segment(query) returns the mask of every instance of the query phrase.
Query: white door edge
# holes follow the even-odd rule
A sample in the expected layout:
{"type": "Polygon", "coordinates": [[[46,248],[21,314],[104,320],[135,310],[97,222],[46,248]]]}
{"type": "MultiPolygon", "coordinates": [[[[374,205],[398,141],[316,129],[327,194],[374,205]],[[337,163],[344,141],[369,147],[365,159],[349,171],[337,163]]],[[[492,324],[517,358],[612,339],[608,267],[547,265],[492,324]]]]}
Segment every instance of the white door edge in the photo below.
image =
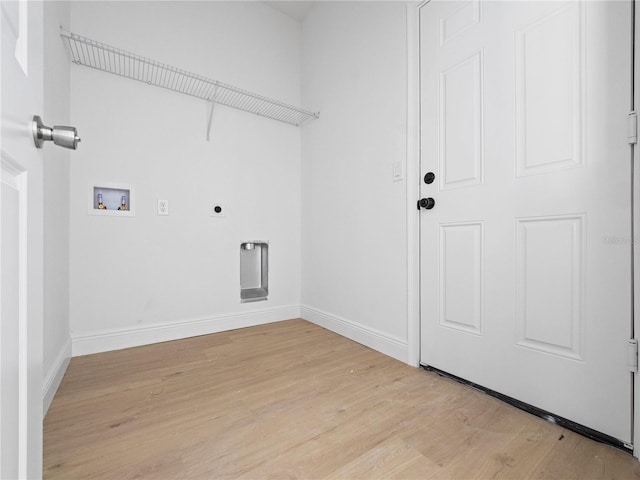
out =
{"type": "MultiPolygon", "coordinates": [[[[635,339],[640,335],[640,259],[638,242],[640,236],[640,148],[636,144],[633,150],[633,163],[634,167],[633,184],[633,241],[634,287],[633,296],[634,306],[633,310],[635,339]]],[[[639,23],[640,19],[640,5],[634,0],[635,13],[634,50],[634,103],[636,112],[640,106],[638,99],[640,95],[640,55],[637,47],[640,43],[639,23]]],[[[640,381],[637,373],[633,374],[634,379],[633,418],[633,436],[634,448],[633,455],[640,460],[640,414],[640,381]]]]}

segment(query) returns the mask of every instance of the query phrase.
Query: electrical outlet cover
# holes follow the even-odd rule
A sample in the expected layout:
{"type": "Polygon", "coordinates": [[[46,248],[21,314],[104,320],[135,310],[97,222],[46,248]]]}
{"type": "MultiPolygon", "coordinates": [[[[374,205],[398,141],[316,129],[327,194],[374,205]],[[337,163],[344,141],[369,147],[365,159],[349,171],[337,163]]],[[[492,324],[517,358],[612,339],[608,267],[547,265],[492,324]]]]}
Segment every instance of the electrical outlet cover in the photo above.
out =
{"type": "Polygon", "coordinates": [[[158,209],[157,211],[158,215],[169,215],[169,204],[168,200],[158,200],[158,209]]]}

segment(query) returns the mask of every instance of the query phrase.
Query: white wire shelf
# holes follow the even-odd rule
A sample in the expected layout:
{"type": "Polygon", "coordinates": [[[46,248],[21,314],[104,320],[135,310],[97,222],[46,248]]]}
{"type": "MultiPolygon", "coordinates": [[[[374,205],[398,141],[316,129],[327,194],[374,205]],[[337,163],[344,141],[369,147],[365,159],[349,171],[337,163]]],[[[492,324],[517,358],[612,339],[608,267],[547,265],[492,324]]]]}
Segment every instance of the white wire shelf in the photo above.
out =
{"type": "Polygon", "coordinates": [[[196,74],[137,55],[96,41],[61,29],[61,37],[67,42],[73,63],[93,68],[205,100],[245,111],[292,125],[299,126],[310,119],[319,118],[319,114],[309,111],[196,74]]]}

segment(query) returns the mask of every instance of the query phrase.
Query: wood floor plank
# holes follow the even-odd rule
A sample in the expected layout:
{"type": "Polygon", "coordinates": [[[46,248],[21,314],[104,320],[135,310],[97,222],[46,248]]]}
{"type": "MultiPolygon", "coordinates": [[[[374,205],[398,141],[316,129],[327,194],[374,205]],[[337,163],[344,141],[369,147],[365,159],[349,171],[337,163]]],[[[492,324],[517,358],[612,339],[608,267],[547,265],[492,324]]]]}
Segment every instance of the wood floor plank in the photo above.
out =
{"type": "Polygon", "coordinates": [[[589,440],[445,378],[406,365],[301,319],[83,357],[73,358],[44,422],[44,478],[49,479],[93,478],[98,479],[303,478],[320,479],[375,478],[432,479],[498,478],[565,479],[640,479],[639,463],[626,453],[589,440]]]}

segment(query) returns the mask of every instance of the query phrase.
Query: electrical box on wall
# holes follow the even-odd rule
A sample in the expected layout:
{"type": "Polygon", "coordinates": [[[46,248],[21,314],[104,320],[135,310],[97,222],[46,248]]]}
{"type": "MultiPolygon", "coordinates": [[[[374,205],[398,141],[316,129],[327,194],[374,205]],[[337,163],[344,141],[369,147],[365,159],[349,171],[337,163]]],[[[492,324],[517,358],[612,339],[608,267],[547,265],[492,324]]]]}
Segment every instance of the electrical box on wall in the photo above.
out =
{"type": "Polygon", "coordinates": [[[225,217],[226,215],[226,208],[224,203],[217,201],[215,202],[211,202],[210,205],[210,211],[209,213],[211,217],[225,217]]]}
{"type": "Polygon", "coordinates": [[[94,215],[123,216],[134,216],[134,190],[133,186],[127,185],[120,185],[101,183],[99,184],[91,184],[89,187],[89,214],[94,215]]]}
{"type": "Polygon", "coordinates": [[[240,248],[240,263],[241,303],[260,301],[267,300],[268,292],[268,246],[267,242],[253,241],[241,243],[240,248]]]}

